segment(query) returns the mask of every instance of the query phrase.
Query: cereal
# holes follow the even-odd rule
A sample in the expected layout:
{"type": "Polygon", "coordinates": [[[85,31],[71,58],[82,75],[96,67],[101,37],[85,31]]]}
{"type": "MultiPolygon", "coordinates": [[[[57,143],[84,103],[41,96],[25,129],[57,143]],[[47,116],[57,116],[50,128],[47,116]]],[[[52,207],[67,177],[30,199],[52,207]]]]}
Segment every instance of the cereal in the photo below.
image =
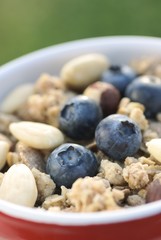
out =
{"type": "Polygon", "coordinates": [[[107,160],[102,160],[101,163],[100,168],[100,172],[102,172],[102,177],[106,179],[111,183],[109,184],[118,185],[124,185],[125,183],[125,181],[122,175],[122,169],[120,165],[107,160]]]}
{"type": "Polygon", "coordinates": [[[45,172],[45,165],[44,156],[39,150],[29,147],[23,143],[22,142],[18,142],[16,145],[16,151],[19,157],[21,162],[28,166],[30,169],[35,168],[40,171],[43,172],[45,172]]]}
{"type": "Polygon", "coordinates": [[[125,196],[125,192],[115,188],[113,188],[112,191],[113,197],[117,204],[118,203],[119,205],[120,202],[124,200],[125,196]]]}
{"type": "Polygon", "coordinates": [[[146,143],[153,139],[158,138],[158,133],[151,128],[149,128],[145,130],[142,135],[143,135],[143,139],[144,143],[146,143]]]}
{"type": "Polygon", "coordinates": [[[141,130],[145,130],[147,129],[149,125],[148,121],[145,116],[144,113],[145,108],[144,107],[142,104],[134,102],[129,102],[131,101],[127,98],[123,98],[120,102],[118,109],[118,111],[116,111],[120,114],[123,114],[128,116],[138,124],[141,130]]]}
{"type": "Polygon", "coordinates": [[[130,195],[129,197],[128,195],[127,202],[130,206],[136,206],[145,204],[145,200],[143,198],[138,195],[130,195]]]}
{"type": "Polygon", "coordinates": [[[14,123],[10,124],[10,130],[13,135],[20,141],[31,147],[38,149],[52,149],[58,146],[63,143],[64,139],[63,135],[60,130],[59,130],[56,128],[46,124],[33,122],[21,121],[23,122],[14,123]]]}
{"type": "Polygon", "coordinates": [[[127,167],[123,169],[123,176],[125,180],[128,184],[131,189],[139,189],[144,187],[148,184],[149,180],[148,174],[144,168],[144,167],[141,163],[137,162],[138,163],[133,163],[128,166],[127,167]]]}
{"type": "Polygon", "coordinates": [[[141,130],[146,130],[148,127],[148,122],[144,115],[142,110],[139,108],[134,108],[129,115],[130,118],[138,124],[141,130]]]}
{"type": "Polygon", "coordinates": [[[27,110],[29,115],[32,120],[40,122],[48,123],[52,125],[57,127],[58,125],[58,120],[60,109],[60,105],[62,105],[64,101],[64,97],[61,92],[58,92],[58,91],[54,94],[42,94],[44,95],[35,94],[29,97],[28,99],[27,106],[27,110]]]}
{"type": "Polygon", "coordinates": [[[136,109],[140,109],[143,113],[145,109],[143,105],[139,103],[133,102],[131,102],[129,98],[125,97],[123,98],[122,98],[120,102],[118,107],[118,111],[116,111],[120,114],[128,115],[130,114],[132,110],[136,109]]]}
{"type": "Polygon", "coordinates": [[[73,92],[69,91],[66,90],[63,81],[62,81],[57,77],[51,76],[47,74],[44,74],[40,76],[40,77],[36,82],[34,86],[34,93],[26,99],[25,105],[24,103],[23,106],[18,108],[16,113],[21,119],[29,121],[34,121],[46,123],[56,127],[60,126],[59,125],[59,116],[61,108],[65,101],[66,101],[75,95],[73,92]]]}
{"type": "Polygon", "coordinates": [[[55,194],[51,195],[47,197],[46,198],[42,205],[43,208],[47,210],[53,211],[58,208],[59,210],[64,209],[67,207],[68,207],[67,197],[68,189],[66,189],[63,185],[61,188],[61,195],[55,194]]]}
{"type": "Polygon", "coordinates": [[[152,131],[156,133],[156,137],[152,137],[155,138],[161,137],[161,122],[158,122],[153,120],[149,120],[149,127],[151,130],[152,131]]]}
{"type": "Polygon", "coordinates": [[[153,166],[157,163],[150,157],[146,157],[142,156],[138,158],[138,159],[140,163],[145,165],[148,166],[153,166]]]}
{"type": "MultiPolygon", "coordinates": [[[[114,210],[118,210],[141,205],[161,199],[161,111],[157,112],[155,120],[147,117],[147,110],[144,103],[135,102],[124,96],[125,94],[115,87],[102,81],[102,76],[109,66],[108,58],[104,55],[96,53],[79,56],[63,65],[59,76],[53,76],[46,73],[42,74],[34,84],[26,84],[18,86],[2,101],[0,116],[0,198],[20,205],[31,207],[37,207],[49,212],[90,212],[114,210]],[[94,111],[80,111],[80,104],[75,111],[72,100],[79,94],[86,95],[88,100],[93,99],[102,110],[104,118],[115,113],[115,122],[113,116],[107,132],[106,124],[96,137],[97,131],[94,127],[95,136],[88,140],[83,137],[83,126],[81,122],[92,116],[94,111]],[[72,122],[70,129],[72,133],[74,124],[79,123],[78,130],[82,138],[76,140],[69,136],[68,131],[63,130],[60,120],[61,114],[65,115],[64,121],[72,122]],[[104,137],[103,145],[108,138],[109,148],[118,154],[112,155],[101,148],[99,142],[104,137]],[[95,160],[96,171],[85,174],[85,168],[94,169],[88,160],[88,154],[92,154],[95,160]],[[81,113],[78,118],[73,118],[76,110],[81,113]],[[79,151],[80,145],[85,146],[83,154],[79,151]],[[63,149],[63,143],[68,143],[68,149],[63,149]],[[137,136],[135,125],[140,132],[137,136]],[[133,144],[129,145],[130,136],[133,144]],[[72,105],[67,103],[71,98],[72,105]],[[52,163],[49,167],[49,158],[52,163]],[[137,146],[136,151],[132,151],[137,146]],[[136,138],[134,142],[134,133],[136,138]]],[[[151,73],[155,76],[161,76],[160,60],[153,58],[139,60],[133,64],[138,73],[151,73]]],[[[84,134],[89,135],[91,122],[84,134]]],[[[148,75],[145,80],[153,84],[155,79],[148,80],[148,75]]],[[[160,84],[159,79],[156,84],[160,84]]]]}
{"type": "Polygon", "coordinates": [[[154,57],[155,56],[151,56],[149,57],[143,57],[139,59],[135,60],[133,60],[131,64],[132,66],[138,73],[143,74],[152,75],[156,76],[161,77],[161,60],[160,58],[156,56],[154,57]]]}
{"type": "Polygon", "coordinates": [[[145,199],[147,194],[147,189],[141,189],[140,191],[139,189],[138,196],[139,196],[143,199],[145,199]]]}
{"type": "Polygon", "coordinates": [[[131,165],[133,163],[137,163],[138,161],[138,159],[134,157],[127,157],[124,162],[125,167],[131,165]]]}
{"type": "Polygon", "coordinates": [[[11,123],[18,122],[21,120],[16,116],[12,114],[8,114],[6,113],[0,112],[0,132],[7,135],[8,136],[10,135],[9,126],[11,123]]]}
{"type": "Polygon", "coordinates": [[[30,170],[26,165],[22,164],[18,164],[10,167],[8,171],[5,174],[3,178],[2,182],[0,186],[0,199],[2,199],[16,204],[30,207],[34,207],[37,197],[37,189],[36,185],[35,180],[30,170]]]}
{"type": "Polygon", "coordinates": [[[47,197],[42,205],[43,208],[47,210],[49,209],[47,208],[55,207],[59,207],[60,209],[64,207],[63,204],[64,204],[64,200],[63,196],[56,194],[52,195],[51,195],[47,197]]]}
{"type": "Polygon", "coordinates": [[[35,179],[37,187],[38,193],[37,201],[40,203],[44,201],[46,197],[47,197],[53,194],[54,191],[56,186],[52,179],[51,179],[49,175],[46,174],[41,172],[35,168],[33,168],[32,171],[32,173],[35,179]]]}
{"type": "Polygon", "coordinates": [[[100,179],[95,179],[88,177],[83,178],[85,179],[78,178],[80,179],[76,180],[71,189],[69,192],[68,197],[71,202],[74,206],[78,212],[88,212],[93,211],[110,210],[119,209],[119,205],[116,202],[113,197],[113,194],[110,188],[107,188],[104,183],[105,182],[100,179]]]}
{"type": "Polygon", "coordinates": [[[58,77],[52,76],[48,74],[42,74],[35,84],[34,88],[34,92],[40,94],[49,93],[54,91],[55,90],[65,90],[65,86],[64,84],[58,77]]]}
{"type": "Polygon", "coordinates": [[[21,85],[16,88],[11,92],[9,94],[3,101],[1,105],[1,111],[5,112],[6,113],[13,113],[23,105],[31,94],[33,93],[33,84],[27,83],[22,85],[21,85]]]}

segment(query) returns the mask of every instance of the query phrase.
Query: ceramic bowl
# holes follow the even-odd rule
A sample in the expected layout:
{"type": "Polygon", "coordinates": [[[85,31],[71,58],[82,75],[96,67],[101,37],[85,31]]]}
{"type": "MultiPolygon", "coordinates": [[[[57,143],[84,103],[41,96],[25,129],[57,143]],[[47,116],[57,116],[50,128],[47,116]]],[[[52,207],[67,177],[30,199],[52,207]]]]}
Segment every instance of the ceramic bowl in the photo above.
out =
{"type": "MultiPolygon", "coordinates": [[[[72,240],[116,240],[120,239],[141,240],[161,240],[161,201],[155,202],[141,206],[131,208],[124,210],[98,212],[96,213],[55,213],[47,212],[37,209],[33,209],[12,204],[6,201],[0,200],[0,239],[31,240],[35,239],[72,240]]],[[[125,36],[123,37],[105,37],[88,39],[65,43],[59,45],[46,48],[32,53],[17,59],[0,67],[0,100],[13,88],[21,83],[25,82],[34,81],[38,78],[40,74],[45,72],[56,75],[58,74],[62,65],[70,59],[81,54],[94,52],[103,53],[107,55],[112,63],[117,64],[122,64],[127,63],[132,59],[141,56],[157,55],[161,56],[161,39],[149,37],[125,36]]]]}

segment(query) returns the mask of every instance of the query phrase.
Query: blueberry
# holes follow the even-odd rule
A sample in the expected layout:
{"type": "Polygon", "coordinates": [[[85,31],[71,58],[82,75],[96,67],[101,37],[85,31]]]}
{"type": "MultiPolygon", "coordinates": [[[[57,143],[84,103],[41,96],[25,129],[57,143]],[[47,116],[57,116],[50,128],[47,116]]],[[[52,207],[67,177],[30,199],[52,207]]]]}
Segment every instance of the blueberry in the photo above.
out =
{"type": "Polygon", "coordinates": [[[80,145],[76,144],[73,144],[67,143],[60,146],[53,151],[50,155],[47,161],[46,170],[58,187],[62,186],[63,185],[68,188],[70,188],[75,180],[81,177],[90,176],[92,177],[96,175],[98,170],[98,162],[95,156],[91,151],[80,145]]]}
{"type": "Polygon", "coordinates": [[[98,125],[96,129],[95,135],[97,147],[112,159],[120,161],[124,160],[127,156],[132,156],[137,152],[140,147],[141,141],[142,141],[142,137],[140,129],[137,124],[128,117],[124,115],[118,114],[114,114],[107,117],[101,121],[98,125]]]}
{"type": "Polygon", "coordinates": [[[83,140],[90,139],[94,138],[94,135],[95,129],[98,124],[102,118],[102,112],[100,106],[93,100],[85,96],[81,95],[76,97],[75,97],[68,101],[63,108],[60,114],[60,127],[65,134],[71,138],[75,139],[76,140],[83,140]]]}
{"type": "Polygon", "coordinates": [[[124,65],[125,66],[111,66],[107,71],[103,73],[101,80],[101,81],[105,82],[110,83],[118,89],[123,96],[125,90],[127,86],[136,76],[136,75],[132,69],[128,66],[124,65]]]}
{"type": "Polygon", "coordinates": [[[125,92],[125,96],[129,98],[133,101],[136,101],[142,103],[145,107],[145,115],[149,118],[151,118],[155,117],[158,112],[161,112],[161,79],[157,77],[153,76],[141,76],[143,77],[139,77],[136,79],[130,84],[128,86],[125,92]]]}

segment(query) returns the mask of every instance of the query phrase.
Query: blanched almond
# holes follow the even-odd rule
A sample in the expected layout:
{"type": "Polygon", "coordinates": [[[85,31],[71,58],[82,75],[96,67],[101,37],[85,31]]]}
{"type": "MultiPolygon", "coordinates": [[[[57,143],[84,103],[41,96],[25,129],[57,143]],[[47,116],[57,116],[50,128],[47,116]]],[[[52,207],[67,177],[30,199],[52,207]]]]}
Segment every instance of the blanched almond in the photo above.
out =
{"type": "Polygon", "coordinates": [[[101,75],[107,68],[109,63],[106,56],[102,54],[92,53],[94,54],[89,54],[80,56],[75,58],[68,62],[64,65],[61,71],[61,76],[63,80],[68,87],[72,89],[79,90],[77,91],[83,90],[90,84],[98,79],[101,75]]]}
{"type": "Polygon", "coordinates": [[[63,143],[64,139],[64,137],[61,131],[58,129],[52,126],[46,124],[34,122],[24,121],[20,121],[22,122],[14,123],[10,124],[9,128],[14,137],[21,141],[27,145],[34,148],[39,149],[53,149],[63,143]]]}
{"type": "Polygon", "coordinates": [[[0,141],[0,170],[3,168],[7,160],[7,155],[9,151],[9,147],[10,147],[8,143],[5,141],[0,141]]]}
{"type": "Polygon", "coordinates": [[[3,101],[0,108],[2,112],[8,113],[12,113],[19,109],[27,100],[29,96],[33,93],[33,84],[29,83],[25,84],[23,84],[19,86],[9,93],[3,101]]]}
{"type": "Polygon", "coordinates": [[[157,161],[161,162],[161,138],[155,138],[157,139],[153,139],[146,143],[146,144],[148,151],[157,161]]]}
{"type": "Polygon", "coordinates": [[[26,165],[22,164],[16,164],[9,168],[9,169],[5,174],[3,178],[2,182],[0,186],[0,199],[2,199],[16,204],[25,206],[29,207],[33,207],[35,204],[37,197],[37,189],[36,185],[35,180],[32,173],[28,167],[26,165]]]}

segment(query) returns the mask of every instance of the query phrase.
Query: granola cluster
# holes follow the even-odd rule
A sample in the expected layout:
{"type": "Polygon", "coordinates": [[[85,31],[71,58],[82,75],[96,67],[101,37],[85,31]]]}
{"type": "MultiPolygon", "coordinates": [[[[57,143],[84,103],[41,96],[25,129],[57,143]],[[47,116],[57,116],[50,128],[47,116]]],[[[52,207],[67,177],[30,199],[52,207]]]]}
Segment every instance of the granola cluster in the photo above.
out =
{"type": "Polygon", "coordinates": [[[63,104],[70,98],[74,96],[74,93],[66,90],[64,85],[62,81],[61,82],[59,78],[51,76],[47,74],[43,74],[37,81],[34,87],[34,93],[28,98],[26,103],[19,108],[17,112],[17,116],[24,120],[29,120],[33,121],[46,123],[56,127],[60,126],[59,125],[58,121],[60,110],[63,104]]]}

